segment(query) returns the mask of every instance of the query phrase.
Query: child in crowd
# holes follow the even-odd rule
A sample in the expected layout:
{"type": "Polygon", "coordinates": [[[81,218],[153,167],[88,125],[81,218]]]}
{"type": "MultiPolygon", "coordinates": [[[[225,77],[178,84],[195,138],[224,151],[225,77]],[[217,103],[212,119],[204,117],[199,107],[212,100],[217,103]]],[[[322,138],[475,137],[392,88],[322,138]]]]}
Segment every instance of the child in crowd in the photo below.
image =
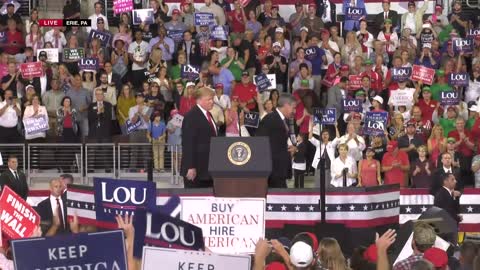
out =
{"type": "Polygon", "coordinates": [[[170,112],[170,119],[167,124],[168,138],[168,144],[170,148],[170,152],[172,152],[172,167],[173,175],[177,177],[173,177],[176,181],[179,173],[180,167],[179,161],[180,163],[182,152],[181,147],[182,131],[181,127],[182,123],[178,120],[183,118],[180,114],[179,116],[178,110],[174,109],[170,112]]]}
{"type": "Polygon", "coordinates": [[[150,143],[152,143],[153,151],[154,169],[159,172],[164,170],[164,154],[166,138],[166,127],[164,123],[161,118],[161,112],[155,111],[152,116],[152,120],[149,126],[147,134],[147,138],[150,143]]]}
{"type": "Polygon", "coordinates": [[[304,141],[304,136],[303,134],[299,134],[296,139],[297,141],[297,147],[298,151],[297,152],[293,154],[293,158],[292,167],[294,174],[294,187],[297,188],[304,188],[304,179],[306,168],[306,144],[304,141]]]}

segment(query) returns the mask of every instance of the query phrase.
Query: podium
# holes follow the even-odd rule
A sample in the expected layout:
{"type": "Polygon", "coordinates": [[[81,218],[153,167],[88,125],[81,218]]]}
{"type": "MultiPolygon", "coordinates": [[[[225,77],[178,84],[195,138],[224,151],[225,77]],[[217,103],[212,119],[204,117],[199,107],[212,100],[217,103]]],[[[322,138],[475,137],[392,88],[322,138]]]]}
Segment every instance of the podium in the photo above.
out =
{"type": "Polygon", "coordinates": [[[272,169],[272,164],[270,146],[268,137],[213,137],[210,145],[209,172],[214,181],[214,195],[217,197],[260,197],[265,198],[268,186],[268,178],[272,169]]]}

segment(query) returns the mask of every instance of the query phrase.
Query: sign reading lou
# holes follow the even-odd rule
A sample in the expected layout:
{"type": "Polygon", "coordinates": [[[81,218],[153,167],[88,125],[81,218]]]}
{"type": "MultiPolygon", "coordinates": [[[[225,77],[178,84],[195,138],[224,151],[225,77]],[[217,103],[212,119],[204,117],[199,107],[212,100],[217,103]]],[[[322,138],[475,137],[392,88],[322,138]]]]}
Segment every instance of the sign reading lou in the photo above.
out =
{"type": "Polygon", "coordinates": [[[182,250],[148,247],[144,247],[142,262],[142,270],[155,270],[159,269],[159,265],[161,265],[163,269],[198,269],[209,270],[224,269],[227,265],[229,270],[249,270],[251,265],[251,260],[250,256],[221,255],[204,252],[194,252],[182,250]]]}
{"type": "Polygon", "coordinates": [[[205,244],[213,253],[230,254],[254,253],[255,249],[255,245],[259,238],[264,238],[265,234],[265,217],[264,213],[265,207],[265,199],[257,198],[215,198],[211,199],[203,198],[182,198],[182,202],[181,219],[202,228],[204,237],[205,244]]]}
{"type": "Polygon", "coordinates": [[[386,127],[388,116],[388,112],[367,112],[366,114],[366,118],[364,128],[364,133],[368,135],[383,135],[386,129],[386,127]]]}
{"type": "MultiPolygon", "coordinates": [[[[0,197],[1,221],[1,231],[13,239],[30,237],[36,228],[40,223],[40,217],[31,206],[11,189],[6,184],[0,197]]],[[[19,269],[28,269],[26,268],[16,268],[19,269]]],[[[29,254],[35,254],[34,252],[29,254]]]]}
{"type": "Polygon", "coordinates": [[[123,231],[116,230],[96,233],[81,233],[51,237],[24,239],[12,241],[12,247],[14,259],[15,269],[85,269],[106,269],[127,270],[127,264],[123,231]]]}

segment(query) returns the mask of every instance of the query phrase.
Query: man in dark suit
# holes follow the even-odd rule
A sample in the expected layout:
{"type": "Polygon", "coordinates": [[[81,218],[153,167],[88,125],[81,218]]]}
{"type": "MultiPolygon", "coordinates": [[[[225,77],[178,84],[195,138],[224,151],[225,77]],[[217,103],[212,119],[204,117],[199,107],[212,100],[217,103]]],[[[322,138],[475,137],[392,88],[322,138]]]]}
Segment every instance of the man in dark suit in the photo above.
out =
{"type": "Polygon", "coordinates": [[[461,193],[455,189],[456,184],[457,182],[455,176],[450,173],[446,173],[441,180],[443,184],[441,188],[439,188],[435,195],[434,200],[434,206],[441,208],[447,212],[452,218],[458,222],[462,221],[462,217],[460,214],[460,204],[459,204],[461,193]]]}
{"type": "Polygon", "coordinates": [[[255,136],[265,136],[269,137],[272,160],[272,171],[269,177],[269,187],[278,188],[287,188],[286,180],[289,176],[291,165],[291,153],[295,153],[297,151],[294,141],[289,147],[288,142],[290,134],[294,134],[294,131],[289,129],[288,121],[293,115],[296,105],[294,97],[289,94],[282,94],[278,101],[278,105],[275,111],[265,116],[260,123],[255,136]]]}
{"type": "Polygon", "coordinates": [[[390,0],[383,0],[382,3],[383,12],[379,13],[375,16],[375,26],[377,27],[376,36],[383,29],[384,25],[385,19],[391,19],[392,23],[392,31],[395,27],[399,27],[398,21],[399,17],[397,12],[393,10],[390,10],[390,0]]]}
{"type": "Polygon", "coordinates": [[[201,50],[199,43],[193,39],[192,38],[192,33],[188,30],[184,32],[184,38],[182,42],[178,45],[177,56],[180,51],[183,51],[186,55],[187,64],[189,64],[195,66],[200,66],[202,62],[202,58],[200,52],[200,48],[201,50]]]}
{"type": "Polygon", "coordinates": [[[181,163],[181,174],[184,178],[184,184],[185,188],[198,188],[213,187],[213,182],[211,177],[208,172],[208,168],[210,145],[211,138],[218,135],[218,130],[212,116],[209,111],[213,108],[213,104],[214,91],[205,87],[203,87],[195,91],[196,104],[184,117],[182,124],[182,145],[183,153],[181,163]]]}
{"type": "Polygon", "coordinates": [[[106,142],[111,139],[112,110],[112,105],[108,102],[104,101],[104,93],[101,88],[97,88],[95,91],[96,102],[90,104],[88,110],[89,134],[89,138],[94,139],[98,142],[106,142]]]}
{"type": "Polygon", "coordinates": [[[408,122],[407,121],[406,134],[398,138],[398,146],[400,150],[405,152],[408,154],[410,163],[413,163],[418,157],[417,148],[427,143],[423,140],[423,136],[419,135],[416,131],[416,120],[412,120],[408,122]]]}
{"type": "Polygon", "coordinates": [[[330,88],[327,93],[328,97],[328,104],[327,102],[326,108],[335,108],[336,110],[337,118],[343,117],[343,100],[346,96],[347,92],[346,93],[346,89],[348,78],[346,77],[341,77],[339,82],[335,85],[330,88]]]}
{"type": "MultiPolygon", "coordinates": [[[[430,194],[435,195],[437,192],[442,186],[442,180],[444,177],[444,175],[449,173],[454,175],[456,179],[460,179],[460,170],[456,167],[452,166],[452,156],[450,153],[446,152],[442,154],[442,156],[441,163],[439,164],[437,169],[435,171],[432,178],[432,184],[430,190],[430,194]]],[[[463,188],[463,183],[462,185],[461,180],[458,184],[459,189],[463,188]]]]}
{"type": "MultiPolygon", "coordinates": [[[[113,67],[111,62],[110,61],[106,61],[104,64],[104,68],[106,75],[107,73],[107,78],[108,84],[115,87],[116,89],[117,96],[119,95],[122,87],[122,82],[119,74],[113,73],[113,67]]],[[[100,77],[101,73],[99,73],[98,76],[97,81],[100,81],[100,77]]]]}
{"type": "Polygon", "coordinates": [[[41,216],[41,224],[43,233],[48,231],[49,234],[68,233],[69,229],[67,218],[67,209],[66,200],[62,198],[63,186],[61,179],[54,179],[50,181],[50,191],[51,193],[49,197],[39,203],[36,208],[37,213],[41,216]]]}
{"type": "Polygon", "coordinates": [[[25,173],[18,171],[18,159],[14,156],[10,156],[8,159],[8,168],[0,177],[0,186],[2,190],[5,185],[12,189],[13,191],[25,200],[27,199],[29,188],[27,183],[25,173]]]}

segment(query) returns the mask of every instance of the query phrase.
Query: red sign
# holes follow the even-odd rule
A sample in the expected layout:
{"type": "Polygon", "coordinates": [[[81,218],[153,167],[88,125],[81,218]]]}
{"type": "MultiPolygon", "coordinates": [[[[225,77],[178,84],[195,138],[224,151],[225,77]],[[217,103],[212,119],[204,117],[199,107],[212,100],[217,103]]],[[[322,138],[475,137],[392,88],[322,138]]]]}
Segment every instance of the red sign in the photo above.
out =
{"type": "Polygon", "coordinates": [[[3,186],[3,191],[0,197],[0,205],[1,213],[0,217],[1,225],[1,230],[8,236],[13,239],[30,237],[40,223],[40,217],[36,211],[24,200],[11,189],[7,186],[3,186]]]}
{"type": "Polygon", "coordinates": [[[422,81],[424,84],[431,85],[433,84],[434,74],[435,76],[435,70],[433,69],[418,65],[413,65],[412,70],[411,80],[416,81],[422,81]]]}
{"type": "Polygon", "coordinates": [[[23,78],[36,77],[41,77],[43,74],[43,69],[42,67],[43,63],[41,62],[30,62],[28,63],[24,63],[20,65],[20,67],[21,73],[23,78]]]}
{"type": "Polygon", "coordinates": [[[362,77],[359,75],[349,75],[349,79],[348,83],[347,88],[349,91],[354,91],[359,89],[362,88],[362,77]]]}

